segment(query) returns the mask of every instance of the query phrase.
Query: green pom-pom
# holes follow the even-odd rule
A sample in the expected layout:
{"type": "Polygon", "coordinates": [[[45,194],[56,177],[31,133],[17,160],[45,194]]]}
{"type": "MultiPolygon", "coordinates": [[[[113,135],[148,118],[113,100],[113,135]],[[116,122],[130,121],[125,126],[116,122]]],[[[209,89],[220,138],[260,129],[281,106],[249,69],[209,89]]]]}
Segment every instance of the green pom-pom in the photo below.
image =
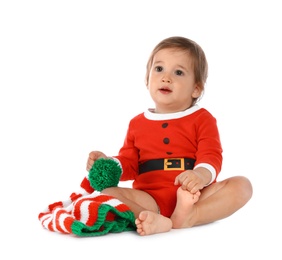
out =
{"type": "Polygon", "coordinates": [[[89,172],[89,178],[90,184],[94,189],[98,191],[102,191],[104,189],[110,187],[115,187],[118,185],[122,171],[121,168],[117,162],[111,159],[99,158],[101,159],[96,160],[89,172]]]}

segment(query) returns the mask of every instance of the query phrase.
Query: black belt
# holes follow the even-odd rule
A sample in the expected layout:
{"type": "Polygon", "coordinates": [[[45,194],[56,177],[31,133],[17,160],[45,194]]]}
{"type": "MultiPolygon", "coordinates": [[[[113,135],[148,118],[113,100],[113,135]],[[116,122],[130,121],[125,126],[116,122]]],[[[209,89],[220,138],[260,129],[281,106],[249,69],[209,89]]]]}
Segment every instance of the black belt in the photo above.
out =
{"type": "Polygon", "coordinates": [[[141,174],[149,171],[160,170],[166,170],[164,171],[171,170],[183,170],[193,169],[194,167],[195,160],[190,158],[167,158],[165,159],[160,159],[150,160],[143,163],[139,165],[139,174],[141,174]]]}

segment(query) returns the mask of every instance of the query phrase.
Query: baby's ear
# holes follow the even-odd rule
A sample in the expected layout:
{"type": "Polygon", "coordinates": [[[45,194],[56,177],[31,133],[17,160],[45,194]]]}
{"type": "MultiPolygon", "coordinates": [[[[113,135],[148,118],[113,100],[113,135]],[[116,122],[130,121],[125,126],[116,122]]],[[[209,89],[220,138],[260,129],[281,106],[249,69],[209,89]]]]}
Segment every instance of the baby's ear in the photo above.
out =
{"type": "Polygon", "coordinates": [[[145,78],[144,82],[147,89],[149,89],[148,84],[148,80],[146,79],[145,78]]]}
{"type": "Polygon", "coordinates": [[[203,88],[202,90],[202,88],[200,84],[195,84],[195,86],[193,87],[195,87],[193,92],[192,95],[193,98],[199,98],[201,96],[203,88]]]}

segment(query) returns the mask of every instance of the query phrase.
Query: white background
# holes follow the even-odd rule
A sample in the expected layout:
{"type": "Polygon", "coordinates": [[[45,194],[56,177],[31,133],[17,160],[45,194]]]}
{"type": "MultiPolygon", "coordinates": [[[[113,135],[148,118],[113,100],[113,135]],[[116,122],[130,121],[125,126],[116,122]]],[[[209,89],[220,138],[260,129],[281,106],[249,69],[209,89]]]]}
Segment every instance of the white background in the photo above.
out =
{"type": "Polygon", "coordinates": [[[128,0],[90,1],[7,1],[0,1],[0,144],[1,244],[0,257],[6,259],[28,258],[33,259],[98,259],[134,259],[171,257],[189,259],[255,259],[259,258],[281,259],[281,194],[280,190],[281,176],[281,64],[282,53],[281,27],[282,21],[279,1],[207,1],[172,0],[132,1],[128,0]],[[146,62],[154,46],[164,38],[176,35],[185,36],[198,42],[205,51],[209,64],[209,75],[205,94],[199,105],[206,108],[217,118],[224,151],[224,164],[219,180],[235,175],[245,175],[253,182],[254,196],[246,206],[228,218],[209,225],[145,237],[141,237],[133,232],[106,235],[101,237],[81,238],[49,232],[41,227],[37,216],[48,204],[64,199],[79,188],[80,183],[86,173],[85,166],[89,151],[101,150],[110,155],[116,155],[123,142],[129,120],[152,105],[144,83],[146,62]]]}

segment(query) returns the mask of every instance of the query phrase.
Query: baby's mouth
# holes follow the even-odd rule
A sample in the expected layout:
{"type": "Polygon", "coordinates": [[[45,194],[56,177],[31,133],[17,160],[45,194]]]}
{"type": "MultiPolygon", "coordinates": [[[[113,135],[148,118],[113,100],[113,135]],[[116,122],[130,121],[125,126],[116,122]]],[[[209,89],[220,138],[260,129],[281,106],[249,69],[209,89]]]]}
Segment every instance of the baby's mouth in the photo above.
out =
{"type": "Polygon", "coordinates": [[[159,89],[160,92],[165,93],[170,93],[173,91],[171,90],[167,87],[163,87],[159,89]]]}

